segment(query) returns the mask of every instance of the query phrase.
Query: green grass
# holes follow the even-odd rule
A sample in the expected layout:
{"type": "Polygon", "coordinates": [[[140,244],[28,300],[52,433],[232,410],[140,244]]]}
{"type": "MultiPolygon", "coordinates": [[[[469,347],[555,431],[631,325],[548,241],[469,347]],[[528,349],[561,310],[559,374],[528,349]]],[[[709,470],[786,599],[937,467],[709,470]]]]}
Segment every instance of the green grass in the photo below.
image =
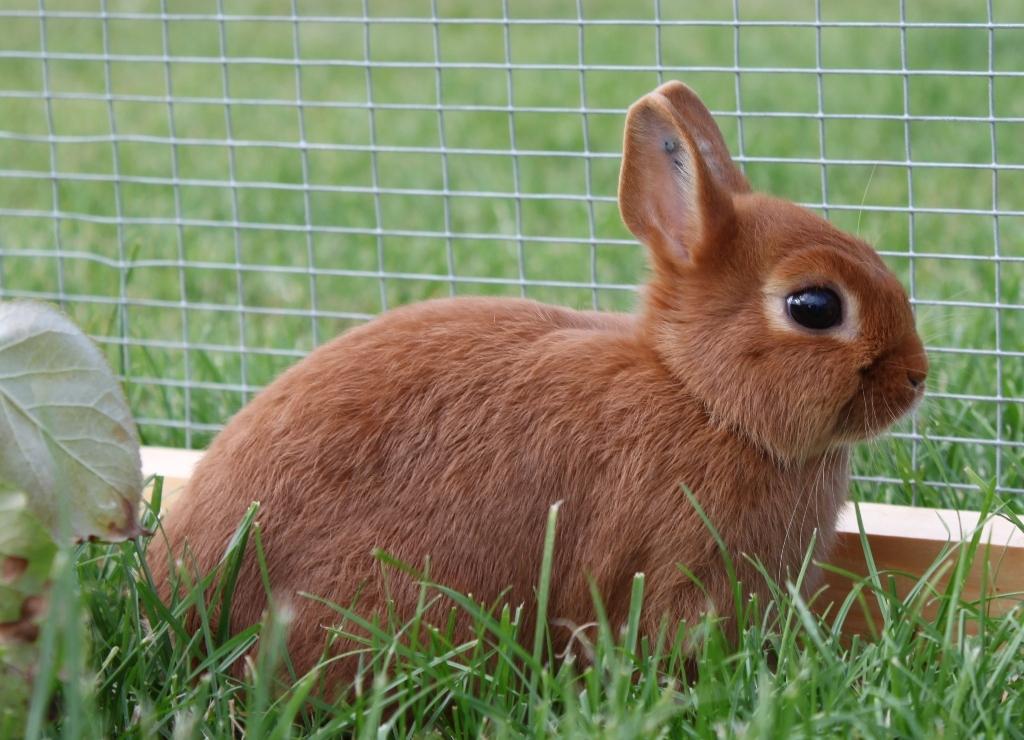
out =
{"type": "MultiPolygon", "coordinates": [[[[216,588],[206,600],[200,595],[209,582],[230,584],[247,540],[249,557],[261,557],[255,507],[243,521],[218,570],[166,606],[158,600],[141,564],[142,541],[113,546],[87,545],[68,555],[52,595],[55,609],[43,630],[44,657],[32,709],[30,734],[73,737],[384,737],[821,737],[1020,737],[1024,732],[1024,621],[1021,609],[1000,618],[989,613],[989,600],[963,600],[963,576],[979,555],[980,533],[941,556],[904,599],[889,592],[888,576],[872,567],[848,599],[821,617],[813,600],[800,598],[797,584],[769,584],[774,598],[764,605],[737,592],[738,644],[728,645],[714,617],[691,625],[665,624],[656,641],[638,636],[644,578],[634,579],[629,619],[621,629],[603,620],[580,632],[568,655],[553,655],[543,623],[531,637],[520,633],[520,610],[483,604],[424,579],[419,608],[409,623],[386,619],[372,623],[339,606],[337,631],[356,638],[362,666],[351,694],[331,704],[321,698],[323,664],[296,676],[285,654],[288,609],[275,608],[263,623],[228,639],[208,616],[212,608],[229,603],[230,585],[216,588]],[[875,640],[843,637],[839,630],[858,599],[878,603],[885,619],[875,640]],[[470,619],[473,639],[458,643],[445,625],[428,625],[420,616],[439,598],[470,619]],[[182,613],[199,605],[204,617],[194,636],[184,629],[182,613]],[[924,606],[938,607],[935,619],[921,617],[924,606]],[[950,584],[938,588],[938,576],[951,573],[950,584]],[[246,666],[241,680],[230,669],[240,663],[246,666]],[[259,651],[249,659],[242,656],[255,643],[259,651]]],[[[549,519],[545,564],[537,578],[541,604],[547,594],[556,518],[549,519]]],[[[995,501],[992,485],[981,487],[986,507],[995,501]]],[[[381,556],[386,567],[402,567],[381,556]]]]}
{"type": "MultiPolygon", "coordinates": [[[[158,19],[51,19],[47,23],[48,49],[55,53],[99,54],[148,55],[155,61],[50,60],[47,67],[54,126],[60,136],[105,137],[113,131],[107,101],[69,98],[69,94],[110,92],[119,141],[28,142],[0,137],[0,163],[10,174],[0,182],[0,295],[65,294],[71,315],[103,344],[124,377],[147,443],[201,447],[247,397],[243,389],[263,386],[310,348],[386,307],[454,293],[521,295],[574,306],[629,310],[636,294],[616,288],[644,281],[645,257],[621,224],[614,201],[624,107],[659,82],[656,72],[587,71],[583,85],[588,108],[613,111],[580,117],[580,76],[577,71],[471,67],[505,62],[503,25],[440,25],[438,37],[442,62],[471,64],[464,68],[375,68],[372,73],[374,117],[367,113],[366,71],[358,66],[323,66],[318,59],[361,61],[365,53],[362,23],[301,23],[298,30],[305,138],[313,147],[302,161],[295,66],[237,60],[295,58],[290,22],[228,22],[224,29],[228,92],[240,102],[225,116],[220,27],[215,20],[170,20],[165,45],[174,62],[162,63],[165,38],[158,19]],[[597,153],[588,169],[582,157],[488,155],[476,153],[367,152],[369,146],[436,148],[473,151],[518,150],[597,153]],[[387,106],[436,103],[439,83],[443,104],[464,110],[406,110],[387,106]],[[593,192],[594,246],[587,202],[557,196],[585,193],[593,192]],[[48,212],[56,205],[69,215],[56,230],[48,212]],[[520,288],[519,278],[569,284],[520,288]],[[126,309],[81,298],[127,299],[126,309]],[[383,230],[408,234],[375,236],[377,206],[383,230]],[[504,113],[510,82],[517,114],[504,113]],[[371,192],[374,168],[383,193],[377,202],[371,192]],[[51,164],[62,174],[54,203],[51,164]],[[268,227],[233,229],[234,220],[268,227]],[[303,194],[304,166],[313,189],[303,194]],[[229,150],[227,138],[250,143],[229,150]],[[406,276],[378,280],[380,271],[406,276]]],[[[900,208],[1024,211],[1023,173],[982,169],[886,166],[756,161],[760,158],[900,162],[909,146],[915,161],[986,164],[994,152],[1000,163],[1024,164],[1023,124],[925,120],[814,119],[782,116],[744,118],[742,152],[754,186],[804,203],[821,203],[826,178],[831,220],[873,242],[921,300],[1019,303],[1024,292],[1024,263],[908,258],[910,239],[918,253],[976,256],[1024,256],[1024,218],[1013,216],[885,211],[900,208]]],[[[941,439],[1024,441],[1021,403],[997,404],[991,397],[1024,398],[1024,356],[950,353],[941,348],[1020,351],[1024,344],[1024,310],[977,307],[921,305],[920,326],[932,352],[931,396],[916,429],[940,441],[923,451],[905,439],[890,439],[857,455],[856,472],[881,478],[961,482],[966,465],[1010,488],[1024,488],[1021,449],[994,446],[941,439]]],[[[989,36],[985,29],[911,28],[905,32],[910,69],[988,69],[989,36]]],[[[904,115],[902,77],[865,74],[823,74],[820,103],[826,113],[904,115]]],[[[912,116],[987,116],[990,80],[978,77],[910,76],[905,96],[912,116]]],[[[843,70],[900,68],[900,30],[826,27],[821,30],[822,64],[843,70]]],[[[818,75],[751,72],[739,76],[743,111],[813,114],[819,106],[818,75]]],[[[742,28],[738,53],[746,68],[813,68],[816,39],[813,27],[742,28]]],[[[3,131],[38,136],[48,131],[40,61],[0,58],[0,89],[35,92],[36,96],[4,100],[3,131]]],[[[730,66],[734,52],[731,26],[665,26],[661,33],[662,62],[671,66],[730,66]]],[[[583,32],[584,59],[590,65],[653,65],[654,27],[593,25],[583,32]]],[[[573,64],[580,54],[576,24],[511,26],[508,53],[515,64],[573,64]]],[[[371,24],[369,55],[378,62],[432,63],[435,56],[432,24],[371,24]]],[[[729,72],[679,72],[717,112],[736,110],[735,77],[729,72]]],[[[958,0],[937,6],[908,3],[911,21],[986,21],[985,2],[958,0]]],[[[815,3],[747,0],[740,11],[747,20],[813,20],[815,3]]],[[[898,5],[880,0],[850,5],[825,0],[823,19],[898,21],[898,5]]],[[[999,117],[1024,117],[1024,80],[1010,76],[992,81],[993,112],[999,117]]],[[[1005,29],[992,34],[995,69],[1024,70],[1020,30],[1005,29]]],[[[5,19],[4,49],[40,50],[38,18],[5,19]]],[[[665,3],[662,18],[732,19],[732,3],[717,0],[683,8],[665,3]]],[[[575,18],[575,4],[519,0],[510,4],[513,17],[575,18]]],[[[439,2],[443,16],[501,18],[501,2],[439,2]]],[[[900,483],[861,484],[857,496],[901,502],[921,493],[900,483]]],[[[359,1],[299,3],[305,15],[362,16],[359,1]]],[[[370,12],[412,18],[430,15],[429,1],[404,0],[370,12]]],[[[611,0],[586,1],[586,18],[615,18],[626,11],[611,0]]],[[[214,0],[168,0],[168,12],[211,14],[214,0]]],[[[287,15],[289,4],[264,0],[224,11],[287,15]]],[[[109,11],[158,12],[159,2],[111,2],[109,11]]],[[[737,119],[723,114],[720,123],[734,153],[740,151],[737,119]]],[[[1024,9],[998,3],[996,21],[1020,21],[1024,9]]],[[[89,2],[53,0],[50,11],[92,9],[89,2]]],[[[973,498],[940,485],[945,504],[973,498]]],[[[630,7],[633,17],[653,18],[654,4],[630,7]]]]}

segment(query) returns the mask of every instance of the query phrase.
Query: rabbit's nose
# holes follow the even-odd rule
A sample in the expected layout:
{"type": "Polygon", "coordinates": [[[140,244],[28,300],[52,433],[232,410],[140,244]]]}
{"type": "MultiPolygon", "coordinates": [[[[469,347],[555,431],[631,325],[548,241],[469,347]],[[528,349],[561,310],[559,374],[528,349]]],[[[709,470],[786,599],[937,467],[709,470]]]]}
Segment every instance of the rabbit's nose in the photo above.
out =
{"type": "Polygon", "coordinates": [[[906,335],[898,352],[900,359],[899,365],[905,367],[907,379],[911,387],[916,391],[923,386],[928,375],[929,365],[928,359],[922,343],[915,331],[906,335]]]}

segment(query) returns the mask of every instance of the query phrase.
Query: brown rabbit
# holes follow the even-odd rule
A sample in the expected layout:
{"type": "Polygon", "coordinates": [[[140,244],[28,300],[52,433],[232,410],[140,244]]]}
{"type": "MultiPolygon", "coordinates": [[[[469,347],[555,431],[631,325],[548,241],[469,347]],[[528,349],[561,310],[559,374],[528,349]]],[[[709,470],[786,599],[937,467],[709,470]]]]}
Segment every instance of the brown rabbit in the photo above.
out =
{"type": "MultiPolygon", "coordinates": [[[[294,604],[291,656],[300,669],[317,661],[336,615],[301,591],[375,616],[390,596],[400,617],[414,608],[419,590],[413,580],[381,575],[376,549],[418,568],[429,558],[431,578],[489,603],[500,597],[533,613],[547,509],[561,500],[549,610],[551,618],[582,625],[595,617],[587,579],[592,576],[614,625],[625,619],[633,573],[647,573],[643,629],[653,634],[662,618],[694,620],[710,609],[729,615],[733,591],[717,547],[680,486],[689,487],[723,538],[747,590],[764,590],[764,581],[743,556],[761,561],[777,578],[795,573],[816,529],[818,556],[827,548],[847,489],[849,445],[882,432],[921,399],[928,365],[905,292],[871,247],[795,204],[754,193],[734,163],[708,110],[687,86],[671,81],[634,103],[627,117],[618,199],[625,223],[650,252],[654,271],[637,315],[574,311],[524,300],[473,298],[438,300],[393,310],[321,347],[262,392],[218,436],[164,522],[167,543],[157,536],[149,553],[154,574],[167,592],[169,549],[178,558],[187,542],[200,572],[214,567],[250,501],[261,501],[259,519],[272,588],[294,604]],[[682,563],[702,581],[711,601],[677,565],[682,563]]],[[[251,556],[240,569],[230,624],[236,631],[258,620],[267,603],[258,569],[251,556]]],[[[337,661],[335,681],[352,678],[355,661],[337,661]]]]}

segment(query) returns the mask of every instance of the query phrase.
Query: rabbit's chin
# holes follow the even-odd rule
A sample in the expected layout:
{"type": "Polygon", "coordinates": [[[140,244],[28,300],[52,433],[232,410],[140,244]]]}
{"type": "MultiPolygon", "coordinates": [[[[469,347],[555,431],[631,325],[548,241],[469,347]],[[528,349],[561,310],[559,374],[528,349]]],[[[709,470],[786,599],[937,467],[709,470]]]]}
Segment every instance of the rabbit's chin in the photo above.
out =
{"type": "Polygon", "coordinates": [[[838,415],[834,439],[835,444],[847,444],[872,440],[881,436],[900,420],[915,413],[924,398],[924,388],[923,384],[913,391],[892,396],[879,397],[861,386],[843,407],[838,415]]]}

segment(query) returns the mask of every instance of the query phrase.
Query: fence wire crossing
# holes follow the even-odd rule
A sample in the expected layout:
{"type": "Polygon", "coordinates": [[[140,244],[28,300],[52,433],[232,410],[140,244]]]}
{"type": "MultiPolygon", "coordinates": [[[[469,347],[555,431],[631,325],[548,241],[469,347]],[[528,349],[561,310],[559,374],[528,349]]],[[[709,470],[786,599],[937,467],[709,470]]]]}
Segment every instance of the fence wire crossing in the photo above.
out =
{"type": "Polygon", "coordinates": [[[400,2],[277,0],[0,0],[0,297],[56,300],[97,339],[125,380],[146,442],[201,447],[253,393],[318,344],[390,307],[445,294],[522,295],[579,307],[628,311],[644,278],[644,255],[618,218],[615,194],[623,118],[628,103],[666,79],[682,79],[698,90],[717,116],[736,159],[757,188],[798,201],[875,244],[909,289],[933,363],[930,397],[922,413],[858,457],[858,478],[867,486],[898,487],[910,480],[954,490],[972,488],[961,473],[967,466],[1008,494],[1024,491],[1024,5],[965,0],[954,3],[882,2],[711,0],[698,6],[659,0],[626,8],[609,0],[404,0],[400,2]]]}

